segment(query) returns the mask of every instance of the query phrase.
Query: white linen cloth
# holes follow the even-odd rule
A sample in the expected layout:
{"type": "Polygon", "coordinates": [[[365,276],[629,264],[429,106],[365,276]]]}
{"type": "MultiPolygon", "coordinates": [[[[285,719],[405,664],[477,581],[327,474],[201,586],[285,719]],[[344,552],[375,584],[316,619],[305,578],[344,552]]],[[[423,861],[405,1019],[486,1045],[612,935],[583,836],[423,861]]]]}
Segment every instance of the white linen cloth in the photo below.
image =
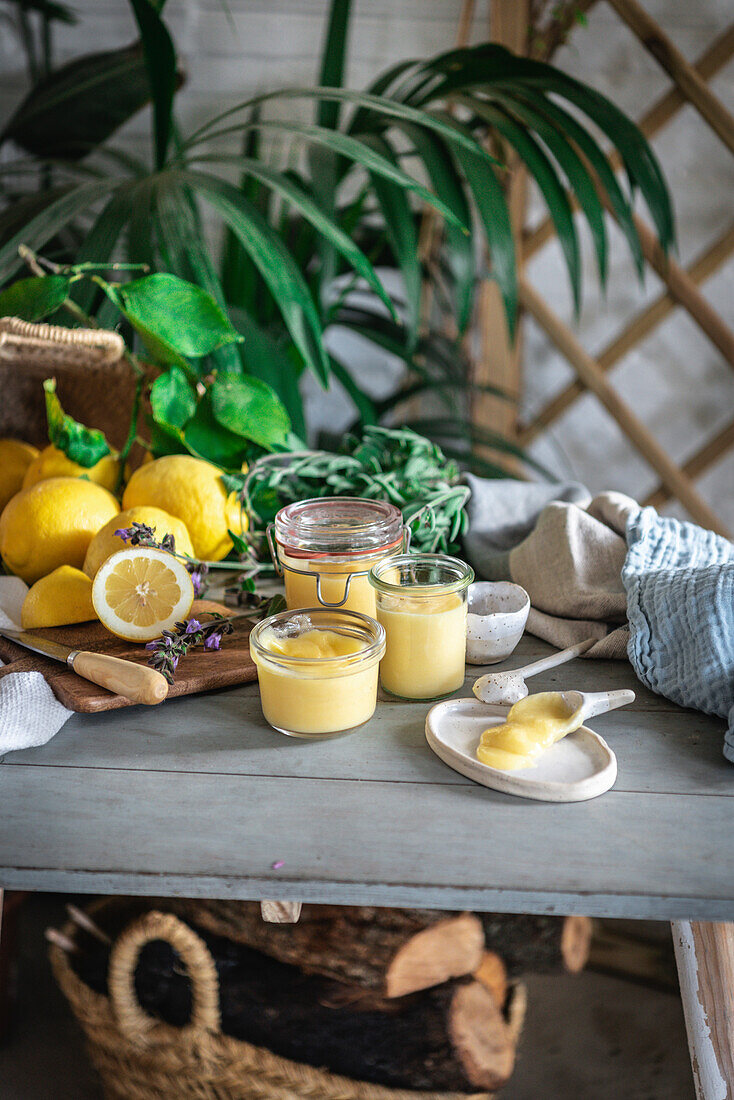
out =
{"type": "MultiPolygon", "coordinates": [[[[24,672],[0,674],[0,757],[10,751],[44,745],[55,735],[73,713],[56,699],[44,677],[40,672],[24,671],[24,672]]],[[[28,590],[27,585],[17,577],[0,576],[0,628],[20,629],[21,606],[28,590]]]]}

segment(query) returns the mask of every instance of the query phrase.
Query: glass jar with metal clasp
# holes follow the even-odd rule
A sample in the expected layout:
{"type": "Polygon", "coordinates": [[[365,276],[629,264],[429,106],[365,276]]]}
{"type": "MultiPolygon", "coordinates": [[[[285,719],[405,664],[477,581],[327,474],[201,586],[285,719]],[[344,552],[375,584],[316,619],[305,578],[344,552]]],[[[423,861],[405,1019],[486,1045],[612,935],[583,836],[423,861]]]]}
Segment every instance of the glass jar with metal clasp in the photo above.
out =
{"type": "Polygon", "coordinates": [[[397,507],[384,501],[344,497],[322,497],[309,499],[287,505],[278,512],[273,523],[268,525],[267,534],[271,555],[277,571],[284,577],[288,610],[319,606],[351,610],[375,617],[375,593],[368,579],[369,569],[385,558],[402,552],[409,546],[409,532],[397,507]]]}

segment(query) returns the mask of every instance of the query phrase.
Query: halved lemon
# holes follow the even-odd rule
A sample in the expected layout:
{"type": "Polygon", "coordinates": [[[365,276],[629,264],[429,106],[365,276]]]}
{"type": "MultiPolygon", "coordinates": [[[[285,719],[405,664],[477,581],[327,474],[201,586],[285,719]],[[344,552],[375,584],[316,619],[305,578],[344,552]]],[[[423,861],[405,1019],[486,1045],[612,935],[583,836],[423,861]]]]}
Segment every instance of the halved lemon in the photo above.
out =
{"type": "Polygon", "coordinates": [[[190,576],[182,562],[167,552],[152,548],[134,547],[114,553],[103,564],[97,573],[92,586],[92,601],[99,620],[115,635],[129,641],[148,641],[158,637],[188,615],[194,599],[194,587],[190,576]]]}

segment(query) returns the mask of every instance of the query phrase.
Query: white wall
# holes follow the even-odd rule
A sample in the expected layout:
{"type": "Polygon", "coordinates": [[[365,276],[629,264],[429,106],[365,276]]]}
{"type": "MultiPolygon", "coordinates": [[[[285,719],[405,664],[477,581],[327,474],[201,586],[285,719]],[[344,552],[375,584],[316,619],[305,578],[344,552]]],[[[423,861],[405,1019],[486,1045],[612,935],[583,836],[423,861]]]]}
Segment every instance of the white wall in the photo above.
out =
{"type": "MultiPolygon", "coordinates": [[[[169,0],[166,11],[189,75],[178,100],[185,129],[257,91],[315,79],[327,0],[169,0]]],[[[734,416],[734,376],[719,354],[684,313],[677,311],[613,372],[614,384],[675,458],[683,462],[734,416]]],[[[733,215],[734,161],[691,108],[685,108],[654,142],[673,190],[678,220],[681,262],[688,263],[726,227],[733,215]]],[[[428,55],[452,45],[461,0],[356,0],[348,77],[357,88],[396,59],[428,55]]],[[[642,497],[658,481],[593,398],[583,397],[534,447],[535,454],[560,475],[578,477],[595,489],[612,486],[642,497]]],[[[605,3],[598,3],[571,42],[555,59],[560,66],[611,96],[619,106],[636,117],[668,85],[664,74],[605,3]]],[[[600,350],[646,302],[659,293],[659,282],[652,273],[640,288],[620,235],[612,229],[611,275],[605,297],[600,294],[589,250],[585,246],[585,305],[577,331],[590,351],[600,350]]],[[[732,0],[644,0],[646,6],[689,59],[695,59],[732,18],[732,0]]],[[[78,28],[62,28],[56,36],[59,57],[118,45],[134,38],[134,25],[125,0],[73,0],[82,22],[78,28]]],[[[571,378],[570,371],[531,322],[527,327],[523,413],[537,409],[571,378]]],[[[550,245],[530,264],[530,277],[563,318],[572,321],[567,283],[556,245],[550,245]]],[[[0,113],[4,116],[24,91],[22,56],[10,28],[0,23],[0,113]]],[[[734,528],[734,453],[700,479],[700,491],[734,528]]],[[[734,325],[734,263],[729,262],[705,285],[706,297],[734,325]]],[[[348,419],[342,397],[337,393],[313,395],[313,404],[331,427],[348,419]]],[[[144,113],[130,123],[122,138],[136,150],[147,147],[150,123],[144,113]]],[[[734,65],[730,64],[711,85],[734,111],[734,65]]],[[[377,391],[389,383],[385,365],[370,358],[364,364],[377,391]]],[[[488,21],[488,1],[477,2],[474,39],[479,40],[488,21]]],[[[543,215],[538,199],[531,204],[530,221],[543,215]]]]}

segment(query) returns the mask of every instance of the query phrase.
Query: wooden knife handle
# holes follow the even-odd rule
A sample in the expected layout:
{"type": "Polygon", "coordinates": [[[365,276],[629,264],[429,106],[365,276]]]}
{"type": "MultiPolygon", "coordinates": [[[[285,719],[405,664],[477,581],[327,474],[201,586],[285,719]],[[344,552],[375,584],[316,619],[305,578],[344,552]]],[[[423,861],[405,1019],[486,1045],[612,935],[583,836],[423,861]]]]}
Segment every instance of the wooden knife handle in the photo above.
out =
{"type": "Polygon", "coordinates": [[[70,663],[76,673],[94,683],[124,697],[136,703],[155,705],[163,701],[168,695],[168,683],[162,674],[151,668],[137,663],[103,654],[84,651],[78,651],[70,663]]]}

